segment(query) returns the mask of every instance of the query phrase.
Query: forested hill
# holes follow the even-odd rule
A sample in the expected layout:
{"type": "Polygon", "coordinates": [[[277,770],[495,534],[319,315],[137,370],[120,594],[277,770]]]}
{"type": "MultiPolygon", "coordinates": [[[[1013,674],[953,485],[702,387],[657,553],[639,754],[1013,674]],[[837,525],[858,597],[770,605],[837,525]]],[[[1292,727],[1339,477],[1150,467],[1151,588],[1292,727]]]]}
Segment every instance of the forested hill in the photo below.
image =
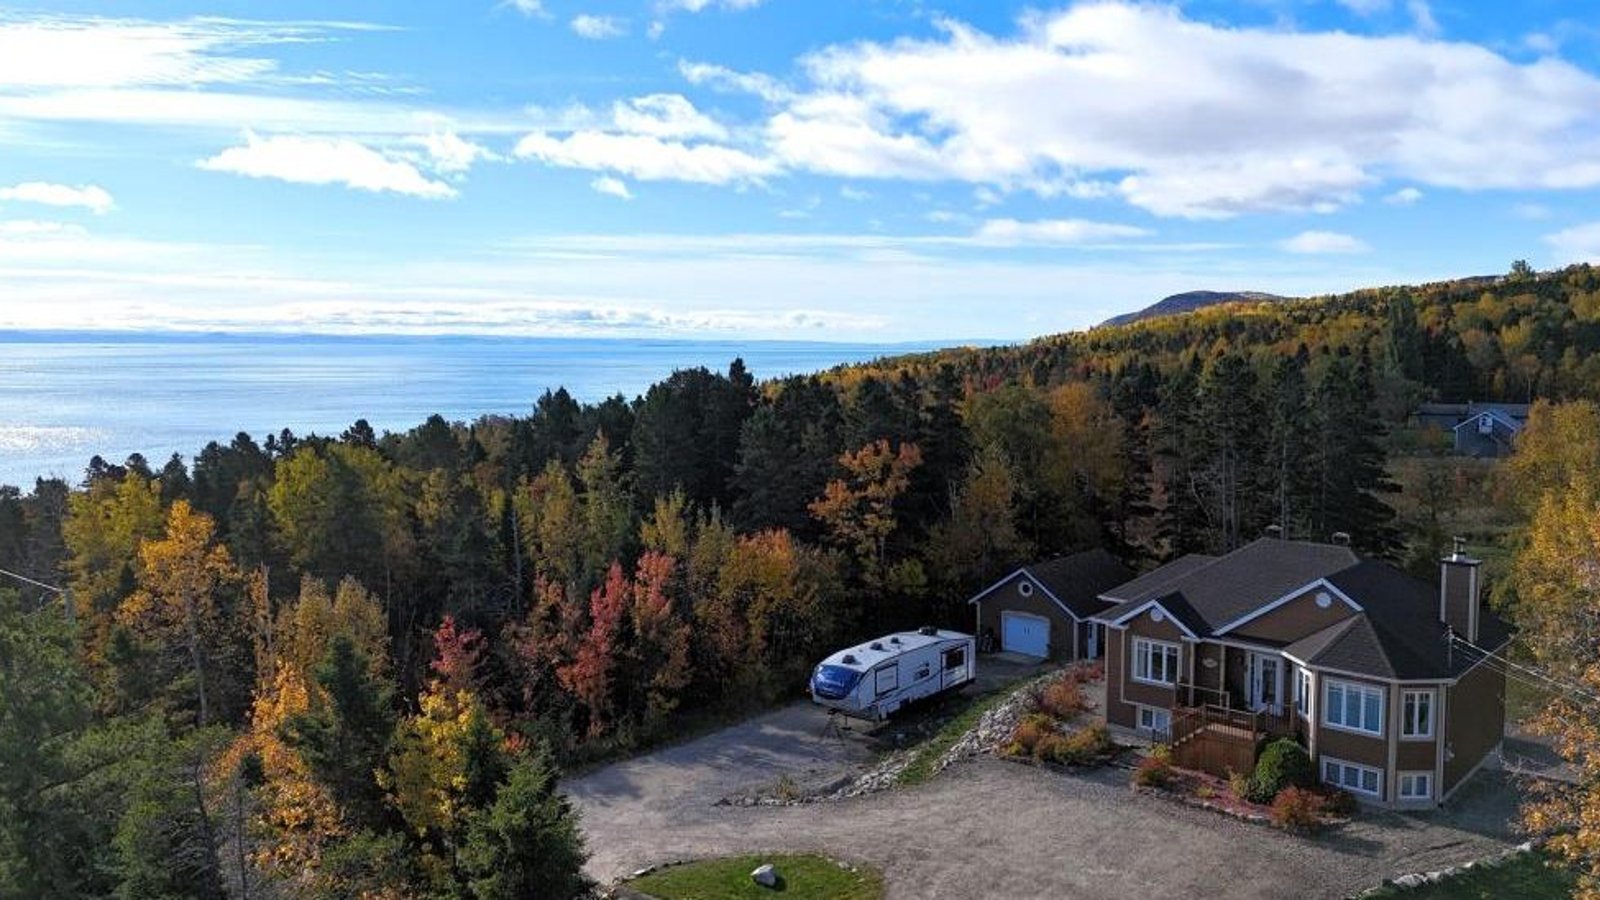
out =
{"type": "Polygon", "coordinates": [[[1102,323],[1102,327],[1128,324],[1147,319],[1173,315],[1224,304],[1245,303],[1266,303],[1283,301],[1289,298],[1262,292],[1246,291],[1217,292],[1200,290],[1184,292],[1166,297],[1156,303],[1137,311],[1113,317],[1102,323]]]}
{"type": "Polygon", "coordinates": [[[639,397],[584,404],[558,389],[532,400],[528,415],[449,423],[436,415],[407,432],[378,434],[359,418],[339,435],[220,435],[191,459],[90,461],[83,480],[0,489],[0,569],[69,588],[72,616],[51,592],[0,586],[0,810],[0,897],[157,896],[210,898],[264,884],[281,896],[576,896],[581,850],[552,766],[628,750],[681,731],[685,720],[799,696],[811,665],[841,644],[920,623],[971,626],[966,597],[1019,563],[1100,545],[1141,566],[1178,553],[1227,551],[1277,525],[1292,538],[1348,532],[1359,549],[1432,570],[1446,538],[1437,519],[1397,517],[1384,437],[1421,400],[1564,398],[1600,393],[1600,277],[1587,266],[1539,276],[1519,266],[1506,279],[1381,289],[1312,300],[1221,307],[1003,347],[921,354],[757,384],[737,359],[724,371],[678,370],[639,397]]]}

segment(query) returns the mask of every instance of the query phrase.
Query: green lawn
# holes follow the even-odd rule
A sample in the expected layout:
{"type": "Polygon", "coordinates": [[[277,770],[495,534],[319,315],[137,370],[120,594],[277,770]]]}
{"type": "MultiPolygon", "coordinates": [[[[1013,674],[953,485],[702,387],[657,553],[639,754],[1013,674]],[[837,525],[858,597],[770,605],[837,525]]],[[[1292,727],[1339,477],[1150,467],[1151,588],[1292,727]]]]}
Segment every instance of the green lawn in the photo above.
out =
{"type": "Polygon", "coordinates": [[[1518,900],[1553,900],[1570,897],[1576,880],[1570,870],[1549,865],[1542,854],[1528,852],[1503,865],[1490,867],[1475,867],[1463,875],[1417,889],[1390,888],[1373,896],[1401,900],[1518,900]]]}
{"type": "Polygon", "coordinates": [[[880,900],[884,895],[881,876],[874,871],[860,867],[848,869],[831,860],[815,855],[751,855],[708,860],[667,867],[629,882],[629,887],[662,900],[738,900],[767,897],[780,894],[793,900],[880,900]],[[766,888],[753,883],[749,874],[761,864],[771,862],[781,877],[777,888],[766,888]]]}

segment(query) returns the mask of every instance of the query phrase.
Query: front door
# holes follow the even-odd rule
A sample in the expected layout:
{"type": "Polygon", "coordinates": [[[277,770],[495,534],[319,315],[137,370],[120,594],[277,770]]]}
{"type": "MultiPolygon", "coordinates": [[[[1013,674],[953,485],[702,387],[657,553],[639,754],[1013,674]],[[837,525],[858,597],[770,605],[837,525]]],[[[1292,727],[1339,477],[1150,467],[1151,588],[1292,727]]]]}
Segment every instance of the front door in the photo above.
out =
{"type": "Polygon", "coordinates": [[[1100,656],[1099,647],[1099,626],[1094,623],[1087,623],[1086,627],[1087,635],[1085,658],[1090,659],[1096,659],[1100,656]]]}
{"type": "Polygon", "coordinates": [[[1281,710],[1281,661],[1277,656],[1252,653],[1250,659],[1250,687],[1251,709],[1256,710],[1267,710],[1277,715],[1281,710]]]}

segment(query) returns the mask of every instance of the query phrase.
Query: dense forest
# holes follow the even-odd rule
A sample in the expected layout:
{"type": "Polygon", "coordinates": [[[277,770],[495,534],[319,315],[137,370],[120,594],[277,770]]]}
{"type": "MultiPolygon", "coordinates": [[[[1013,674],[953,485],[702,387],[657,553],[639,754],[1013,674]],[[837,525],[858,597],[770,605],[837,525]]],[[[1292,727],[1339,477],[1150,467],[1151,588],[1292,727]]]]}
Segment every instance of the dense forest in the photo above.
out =
{"type": "Polygon", "coordinates": [[[1231,549],[1276,524],[1291,538],[1346,532],[1360,549],[1430,571],[1447,534],[1395,516],[1388,453],[1420,400],[1594,399],[1600,392],[1600,274],[1586,266],[1540,275],[1519,264],[1509,275],[1284,303],[1236,305],[1002,347],[923,354],[758,384],[736,359],[726,372],[679,370],[638,397],[580,403],[562,389],[539,396],[529,415],[453,423],[435,416],[408,432],[378,434],[362,420],[338,435],[243,435],[164,462],[91,460],[82,481],[0,489],[0,568],[68,589],[69,604],[43,588],[0,590],[0,897],[572,896],[582,892],[580,828],[557,789],[557,769],[668,738],[700,720],[798,695],[811,663],[837,644],[873,632],[928,623],[969,626],[964,599],[1019,561],[1100,545],[1139,565],[1188,551],[1231,549]]]}

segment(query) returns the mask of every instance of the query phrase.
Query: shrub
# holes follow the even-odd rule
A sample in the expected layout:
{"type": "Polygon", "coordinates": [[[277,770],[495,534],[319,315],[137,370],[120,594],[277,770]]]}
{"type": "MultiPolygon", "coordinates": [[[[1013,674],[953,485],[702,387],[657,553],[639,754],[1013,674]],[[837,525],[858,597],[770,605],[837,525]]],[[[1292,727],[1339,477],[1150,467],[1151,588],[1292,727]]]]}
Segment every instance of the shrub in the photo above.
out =
{"type": "Polygon", "coordinates": [[[1070,671],[1047,685],[1038,699],[1038,707],[1043,712],[1060,720],[1070,720],[1088,708],[1088,704],[1076,676],[1070,671]]]}
{"type": "Polygon", "coordinates": [[[1346,790],[1327,786],[1323,790],[1323,811],[1331,816],[1348,817],[1354,814],[1358,807],[1358,803],[1354,796],[1346,790]]]}
{"type": "Polygon", "coordinates": [[[1250,779],[1248,775],[1234,770],[1230,766],[1228,770],[1228,781],[1230,794],[1236,801],[1248,802],[1250,779]]]}
{"type": "Polygon", "coordinates": [[[1057,734],[1053,720],[1047,715],[1033,713],[1023,717],[1014,731],[1007,752],[1013,755],[1035,755],[1037,746],[1045,739],[1057,734]]]}
{"type": "Polygon", "coordinates": [[[1106,726],[1096,724],[1067,735],[1054,734],[1035,747],[1035,757],[1040,760],[1066,765],[1088,765],[1099,761],[1113,746],[1106,726]]]}
{"type": "Polygon", "coordinates": [[[1272,802],[1283,789],[1290,786],[1305,788],[1313,787],[1316,782],[1315,769],[1308,754],[1297,742],[1289,738],[1280,738],[1267,745],[1258,758],[1254,772],[1250,777],[1246,795],[1251,802],[1262,803],[1272,802]]]}
{"type": "Polygon", "coordinates": [[[1171,762],[1170,748],[1164,745],[1157,745],[1149,755],[1140,760],[1133,775],[1133,782],[1139,786],[1165,788],[1171,784],[1175,776],[1171,762]]]}
{"type": "Polygon", "coordinates": [[[1317,791],[1291,785],[1281,790],[1272,801],[1270,816],[1272,823],[1278,827],[1293,831],[1306,831],[1314,829],[1321,824],[1325,801],[1324,796],[1317,791]]]}

